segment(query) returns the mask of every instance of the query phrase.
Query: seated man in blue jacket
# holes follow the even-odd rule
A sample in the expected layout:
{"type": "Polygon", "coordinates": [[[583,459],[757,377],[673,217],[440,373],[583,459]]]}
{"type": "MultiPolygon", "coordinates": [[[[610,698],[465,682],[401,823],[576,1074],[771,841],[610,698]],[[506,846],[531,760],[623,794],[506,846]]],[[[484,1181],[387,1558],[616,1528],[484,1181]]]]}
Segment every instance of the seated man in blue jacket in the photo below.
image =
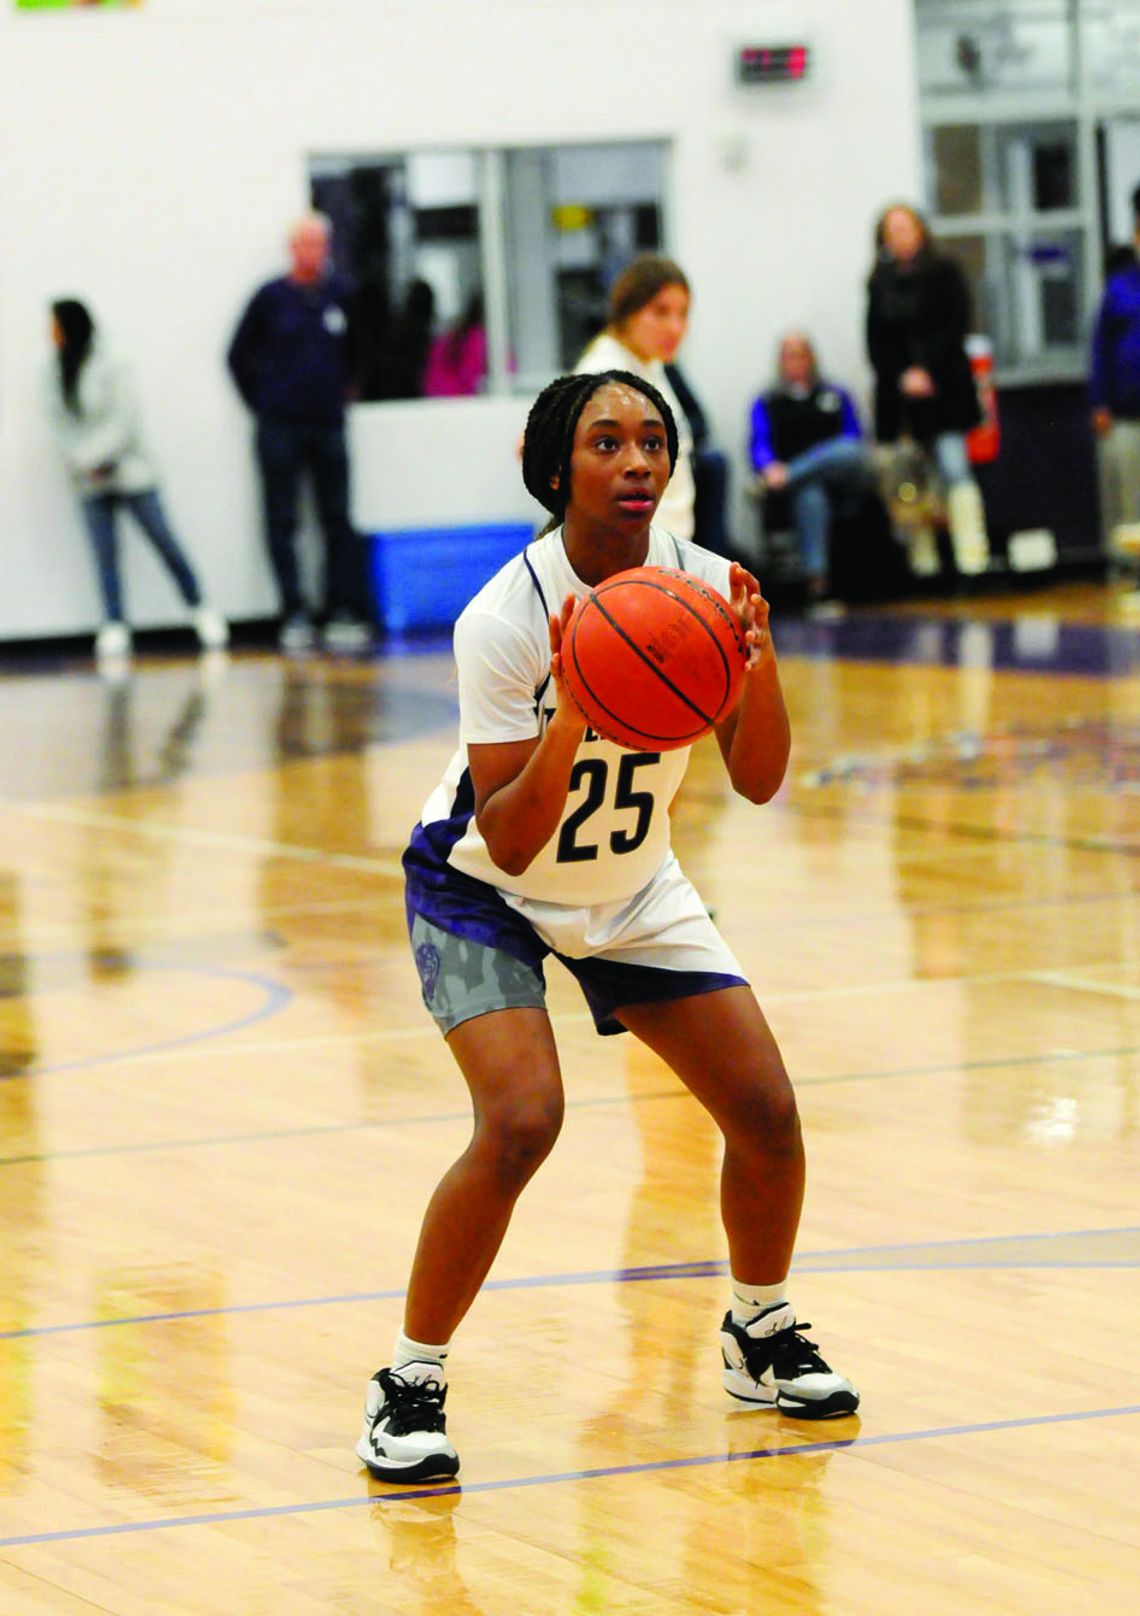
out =
{"type": "Polygon", "coordinates": [[[788,332],[780,342],[777,383],[754,401],[751,416],[751,460],[766,495],[765,523],[779,522],[772,495],[785,505],[799,543],[810,602],[821,603],[828,597],[831,530],[836,513],[853,514],[875,488],[872,464],[853,399],[845,389],[820,377],[813,345],[802,332],[788,332]]]}

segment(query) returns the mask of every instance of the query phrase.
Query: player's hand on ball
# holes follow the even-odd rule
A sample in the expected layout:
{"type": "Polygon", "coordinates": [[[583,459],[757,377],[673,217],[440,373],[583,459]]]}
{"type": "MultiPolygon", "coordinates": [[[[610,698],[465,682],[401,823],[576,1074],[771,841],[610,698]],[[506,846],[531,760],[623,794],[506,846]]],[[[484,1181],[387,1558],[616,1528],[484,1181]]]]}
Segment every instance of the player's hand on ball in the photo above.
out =
{"type": "Polygon", "coordinates": [[[574,595],[567,595],[559,612],[551,615],[549,623],[551,658],[551,674],[558,691],[557,717],[578,727],[584,732],[586,728],[586,720],[566,690],[563,678],[561,649],[564,634],[577,603],[574,595]]]}
{"type": "Polygon", "coordinates": [[[740,563],[732,562],[730,569],[731,603],[738,616],[748,650],[748,669],[754,668],[770,648],[771,643],[768,625],[769,606],[761,593],[758,581],[740,563]]]}

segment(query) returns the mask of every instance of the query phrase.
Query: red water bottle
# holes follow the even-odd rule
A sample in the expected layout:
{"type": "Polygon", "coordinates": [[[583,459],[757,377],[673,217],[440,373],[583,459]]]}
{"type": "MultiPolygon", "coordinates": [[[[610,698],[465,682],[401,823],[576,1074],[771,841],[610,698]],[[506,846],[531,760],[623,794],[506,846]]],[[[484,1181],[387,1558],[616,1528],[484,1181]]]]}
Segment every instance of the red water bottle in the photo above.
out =
{"type": "Polygon", "coordinates": [[[992,462],[997,458],[1000,447],[1000,433],[994,377],[993,350],[990,338],[977,334],[968,337],[965,346],[976,388],[982,421],[966,435],[967,454],[971,462],[977,464],[992,462]]]}

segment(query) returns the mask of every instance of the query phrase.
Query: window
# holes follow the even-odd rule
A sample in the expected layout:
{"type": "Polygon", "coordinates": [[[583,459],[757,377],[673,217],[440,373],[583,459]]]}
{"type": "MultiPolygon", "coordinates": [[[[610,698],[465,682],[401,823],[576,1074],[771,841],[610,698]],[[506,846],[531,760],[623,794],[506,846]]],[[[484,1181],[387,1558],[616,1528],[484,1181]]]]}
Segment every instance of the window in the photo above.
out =
{"type": "Polygon", "coordinates": [[[1016,121],[995,123],[931,125],[926,134],[928,186],[937,237],[965,271],[972,290],[976,325],[992,338],[998,368],[1027,373],[1066,367],[1080,358],[1086,283],[1083,225],[1078,180],[1077,127],[1075,120],[1016,121]]]}
{"type": "Polygon", "coordinates": [[[474,153],[441,151],[388,158],[314,160],[310,166],[312,204],[332,219],[336,265],[356,286],[361,355],[360,390],[364,401],[414,397],[423,393],[431,344],[439,327],[452,327],[469,313],[477,319],[483,290],[478,160],[474,153]]]}
{"type": "Polygon", "coordinates": [[[1103,97],[1123,96],[1133,101],[1140,84],[1140,0],[1085,0],[1082,10],[1083,30],[1082,48],[1088,80],[1095,93],[1103,97]]]}
{"type": "Polygon", "coordinates": [[[335,261],[357,286],[363,365],[360,393],[365,400],[536,390],[556,373],[571,368],[588,340],[603,326],[611,280],[634,255],[663,246],[667,147],[655,141],[506,150],[443,150],[369,156],[320,156],[309,161],[311,202],[333,220],[335,261]]]}
{"type": "Polygon", "coordinates": [[[1118,75],[1133,75],[1132,57],[1140,68],[1140,0],[916,0],[919,71],[925,138],[926,200],[936,238],[962,265],[973,291],[977,327],[992,338],[999,381],[1077,378],[1085,371],[1089,330],[1102,283],[1105,246],[1101,193],[1106,190],[1097,112],[1106,101],[1095,80],[1104,73],[1109,34],[1118,75]]]}
{"type": "Polygon", "coordinates": [[[619,145],[536,148],[505,153],[505,183],[509,328],[520,387],[531,393],[557,372],[571,370],[588,341],[605,325],[608,292],[614,278],[635,255],[659,249],[663,241],[664,147],[655,143],[628,143],[619,145]]]}
{"type": "Polygon", "coordinates": [[[1075,83],[1070,0],[917,0],[920,90],[924,98],[1005,94],[1019,96],[1071,91],[1075,83]]]}

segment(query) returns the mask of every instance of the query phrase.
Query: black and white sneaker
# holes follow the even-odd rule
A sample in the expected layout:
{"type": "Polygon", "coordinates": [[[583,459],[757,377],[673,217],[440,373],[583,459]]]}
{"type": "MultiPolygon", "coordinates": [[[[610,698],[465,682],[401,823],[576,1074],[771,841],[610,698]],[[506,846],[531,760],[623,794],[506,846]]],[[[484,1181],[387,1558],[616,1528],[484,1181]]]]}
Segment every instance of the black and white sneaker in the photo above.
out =
{"type": "Polygon", "coordinates": [[[459,1468],[459,1456],[446,1437],[446,1419],[443,1409],[447,1390],[438,1364],[413,1363],[396,1370],[381,1368],[371,1379],[367,1388],[363,1430],[354,1450],[373,1476],[386,1481],[408,1483],[454,1477],[459,1468]]]}
{"type": "Polygon", "coordinates": [[[802,1419],[825,1419],[853,1414],[859,1405],[859,1395],[849,1380],[834,1372],[802,1332],[812,1327],[808,1324],[797,1325],[794,1312],[786,1301],[769,1306],[744,1326],[735,1323],[730,1312],[725,1315],[720,1334],[723,1362],[723,1386],[732,1396],[753,1406],[774,1408],[787,1415],[802,1419]]]}

